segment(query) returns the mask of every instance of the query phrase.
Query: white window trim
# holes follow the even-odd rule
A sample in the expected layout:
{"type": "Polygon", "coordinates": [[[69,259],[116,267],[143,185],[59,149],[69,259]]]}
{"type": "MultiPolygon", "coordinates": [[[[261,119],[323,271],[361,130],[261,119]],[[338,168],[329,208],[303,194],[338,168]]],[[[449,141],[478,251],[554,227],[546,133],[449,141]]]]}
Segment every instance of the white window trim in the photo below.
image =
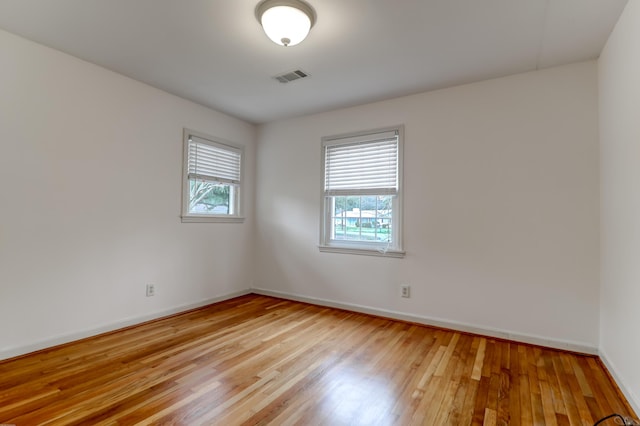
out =
{"type": "Polygon", "coordinates": [[[326,252],[398,258],[403,258],[406,253],[403,248],[403,169],[404,125],[398,125],[389,127],[365,131],[323,137],[321,147],[321,171],[320,192],[321,199],[320,226],[320,241],[319,248],[320,252],[326,252]],[[365,243],[357,241],[344,241],[336,242],[330,240],[331,218],[331,207],[326,200],[324,187],[325,181],[325,146],[341,139],[351,139],[391,131],[398,132],[398,192],[393,204],[394,220],[392,222],[394,239],[394,245],[389,247],[384,243],[365,243]]]}
{"type": "Polygon", "coordinates": [[[207,222],[226,223],[242,223],[245,219],[243,212],[244,165],[245,161],[244,156],[244,146],[199,132],[185,128],[183,130],[183,164],[181,221],[184,223],[203,223],[207,222]],[[241,158],[240,169],[240,184],[237,188],[236,206],[237,214],[231,215],[210,215],[189,213],[189,197],[188,158],[189,140],[190,136],[194,136],[198,138],[207,140],[217,145],[227,146],[240,151],[241,158]]]}

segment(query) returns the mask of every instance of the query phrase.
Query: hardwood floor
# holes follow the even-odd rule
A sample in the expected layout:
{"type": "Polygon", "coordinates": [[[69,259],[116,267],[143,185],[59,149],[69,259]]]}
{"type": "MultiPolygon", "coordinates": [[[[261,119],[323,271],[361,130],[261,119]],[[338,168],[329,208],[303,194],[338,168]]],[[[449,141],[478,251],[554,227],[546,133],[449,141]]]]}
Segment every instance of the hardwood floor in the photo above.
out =
{"type": "Polygon", "coordinates": [[[0,363],[0,422],[19,425],[132,424],[309,425],[321,424],[430,425],[507,424],[588,425],[613,412],[634,415],[597,358],[434,328],[256,295],[248,295],[198,310],[62,346],[0,363]]]}

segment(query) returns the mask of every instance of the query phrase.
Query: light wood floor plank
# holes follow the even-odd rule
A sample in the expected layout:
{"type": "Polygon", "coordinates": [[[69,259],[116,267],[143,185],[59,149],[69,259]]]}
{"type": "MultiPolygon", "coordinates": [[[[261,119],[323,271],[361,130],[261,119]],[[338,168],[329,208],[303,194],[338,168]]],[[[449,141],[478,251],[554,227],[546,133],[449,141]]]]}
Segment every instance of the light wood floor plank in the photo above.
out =
{"type": "Polygon", "coordinates": [[[563,425],[590,424],[612,412],[635,416],[598,358],[311,305],[256,295],[247,295],[200,309],[39,352],[0,363],[0,424],[33,425],[146,425],[162,424],[195,425],[498,425],[563,425]]]}

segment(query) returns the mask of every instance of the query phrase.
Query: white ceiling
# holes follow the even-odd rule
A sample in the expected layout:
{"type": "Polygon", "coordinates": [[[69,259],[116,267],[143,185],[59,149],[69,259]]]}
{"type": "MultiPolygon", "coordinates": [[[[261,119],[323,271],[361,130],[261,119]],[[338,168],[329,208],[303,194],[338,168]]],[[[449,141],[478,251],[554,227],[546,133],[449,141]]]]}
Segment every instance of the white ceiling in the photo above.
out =
{"type": "Polygon", "coordinates": [[[285,48],[270,42],[253,15],[258,0],[0,0],[0,28],[68,53],[185,98],[255,123],[337,108],[557,65],[597,58],[627,0],[307,0],[317,11],[317,22],[307,39],[299,45],[285,48]],[[275,82],[273,75],[299,68],[311,74],[310,78],[286,84],[275,82]]]}

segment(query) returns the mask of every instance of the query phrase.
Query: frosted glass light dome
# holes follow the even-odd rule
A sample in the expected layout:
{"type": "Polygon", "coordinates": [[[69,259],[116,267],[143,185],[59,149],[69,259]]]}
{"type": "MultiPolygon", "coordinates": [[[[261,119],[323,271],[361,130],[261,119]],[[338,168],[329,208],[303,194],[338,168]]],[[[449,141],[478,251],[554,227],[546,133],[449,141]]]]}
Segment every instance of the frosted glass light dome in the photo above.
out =
{"type": "Polygon", "coordinates": [[[293,0],[288,1],[268,0],[258,5],[256,13],[258,19],[262,25],[267,36],[274,42],[283,46],[293,46],[304,40],[308,34],[315,21],[313,9],[305,3],[293,0]]]}

